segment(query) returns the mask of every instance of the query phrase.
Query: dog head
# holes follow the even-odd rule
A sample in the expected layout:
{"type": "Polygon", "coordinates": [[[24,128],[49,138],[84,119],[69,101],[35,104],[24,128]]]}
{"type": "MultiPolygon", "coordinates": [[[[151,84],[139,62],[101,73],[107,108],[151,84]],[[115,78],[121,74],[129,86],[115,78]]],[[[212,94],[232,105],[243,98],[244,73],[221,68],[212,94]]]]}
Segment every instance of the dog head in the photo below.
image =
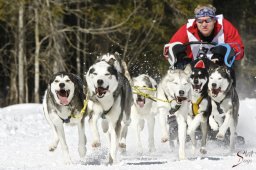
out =
{"type": "Polygon", "coordinates": [[[103,55],[98,59],[98,63],[100,61],[104,61],[113,66],[114,66],[119,73],[123,73],[123,71],[121,65],[121,60],[116,52],[115,54],[110,54],[108,53],[103,55]]]}
{"type": "Polygon", "coordinates": [[[60,105],[68,105],[71,101],[74,95],[75,91],[75,85],[73,80],[72,82],[73,77],[72,76],[74,75],[67,73],[63,72],[59,72],[59,73],[54,74],[51,80],[50,79],[49,87],[52,95],[56,103],[60,105]]]}
{"type": "Polygon", "coordinates": [[[98,98],[102,98],[107,95],[113,95],[113,92],[117,89],[118,85],[118,74],[116,69],[105,61],[101,61],[96,63],[89,68],[89,70],[86,75],[86,79],[89,91],[92,94],[90,95],[95,94],[98,98]]]}
{"type": "Polygon", "coordinates": [[[218,66],[220,67],[211,68],[209,71],[209,78],[208,89],[212,97],[217,97],[220,92],[225,92],[230,84],[232,80],[231,81],[230,70],[228,69],[224,66],[218,66]]]}
{"type": "Polygon", "coordinates": [[[184,100],[190,99],[190,88],[191,86],[189,81],[191,72],[191,69],[189,65],[188,65],[185,70],[178,69],[174,70],[169,70],[167,75],[166,84],[167,86],[165,87],[167,91],[168,91],[172,98],[176,100],[177,102],[181,104],[184,100]]]}
{"type": "Polygon", "coordinates": [[[151,99],[145,97],[143,94],[147,95],[154,97],[157,86],[157,84],[155,80],[149,76],[145,74],[142,74],[137,77],[133,78],[134,91],[133,95],[134,101],[136,105],[142,108],[144,107],[144,105],[150,104],[151,99]],[[141,92],[142,94],[140,94],[141,92]]]}
{"type": "Polygon", "coordinates": [[[190,76],[190,82],[192,86],[192,90],[197,93],[202,93],[202,92],[204,88],[207,92],[208,75],[209,77],[208,72],[203,61],[204,60],[200,60],[193,66],[191,75],[190,76]]]}

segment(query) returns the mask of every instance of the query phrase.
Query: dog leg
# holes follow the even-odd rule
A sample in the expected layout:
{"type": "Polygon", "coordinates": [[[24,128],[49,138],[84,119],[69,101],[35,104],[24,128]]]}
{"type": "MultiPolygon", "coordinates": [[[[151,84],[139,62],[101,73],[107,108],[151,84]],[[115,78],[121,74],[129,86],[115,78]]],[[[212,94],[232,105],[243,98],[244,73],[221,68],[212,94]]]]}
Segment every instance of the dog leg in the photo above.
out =
{"type": "Polygon", "coordinates": [[[161,126],[162,134],[161,142],[164,143],[168,141],[169,140],[167,126],[167,114],[165,113],[169,113],[168,112],[166,108],[159,108],[159,121],[161,126]]]}
{"type": "Polygon", "coordinates": [[[235,148],[235,144],[236,134],[236,130],[235,123],[233,117],[231,117],[230,124],[230,153],[234,153],[233,152],[235,148]]]}
{"type": "Polygon", "coordinates": [[[55,150],[57,148],[59,141],[59,139],[57,134],[56,127],[51,123],[53,122],[49,122],[50,125],[52,129],[53,136],[53,140],[51,144],[49,146],[49,151],[51,151],[51,152],[55,150]]]}
{"type": "Polygon", "coordinates": [[[220,126],[219,131],[216,136],[216,138],[220,140],[224,140],[225,136],[225,134],[230,124],[230,120],[231,114],[230,116],[230,111],[228,111],[225,116],[225,119],[222,125],[220,126]]]}
{"type": "Polygon", "coordinates": [[[179,146],[179,159],[182,160],[186,159],[185,154],[185,148],[186,132],[186,127],[187,125],[184,117],[178,113],[177,114],[178,130],[179,146]]]}
{"type": "Polygon", "coordinates": [[[99,118],[99,114],[95,112],[94,112],[91,119],[89,119],[89,124],[92,131],[92,136],[93,140],[92,145],[93,148],[97,148],[97,147],[101,146],[100,140],[98,127],[97,123],[99,118]]]}
{"type": "Polygon", "coordinates": [[[210,115],[209,120],[209,122],[210,126],[213,131],[217,131],[219,128],[217,123],[213,117],[213,115],[210,115]]]}
{"type": "Polygon", "coordinates": [[[190,133],[194,133],[199,126],[200,124],[200,122],[202,118],[202,114],[201,113],[197,115],[196,115],[192,121],[190,123],[188,127],[187,133],[190,135],[190,133]]]}
{"type": "Polygon", "coordinates": [[[80,157],[81,158],[85,157],[86,153],[86,140],[85,131],[84,124],[84,120],[82,119],[80,123],[78,125],[78,133],[79,139],[78,150],[80,157]]]}
{"type": "Polygon", "coordinates": [[[148,132],[148,144],[149,152],[153,152],[157,149],[155,149],[154,138],[154,132],[155,118],[151,115],[150,114],[147,118],[148,132]]]}
{"type": "Polygon", "coordinates": [[[144,126],[143,123],[140,118],[136,117],[137,118],[133,118],[133,125],[136,135],[137,140],[138,152],[137,150],[138,155],[141,155],[143,151],[141,142],[140,133],[142,129],[141,130],[141,126],[144,126]]]}
{"type": "Polygon", "coordinates": [[[204,120],[200,122],[202,123],[201,124],[200,126],[202,135],[201,144],[200,153],[205,154],[207,153],[207,151],[205,147],[206,147],[206,142],[208,129],[207,118],[205,117],[201,118],[204,120]]]}
{"type": "Polygon", "coordinates": [[[72,163],[70,158],[68,148],[66,143],[64,129],[62,120],[61,120],[57,114],[51,114],[49,115],[55,127],[57,135],[58,135],[59,141],[63,152],[64,158],[65,165],[66,164],[70,164],[72,163]]]}
{"type": "Polygon", "coordinates": [[[121,134],[120,139],[119,146],[121,153],[125,153],[126,151],[126,140],[128,129],[128,125],[123,123],[121,125],[121,134]]]}
{"type": "MultiPolygon", "coordinates": [[[[112,165],[116,160],[116,157],[118,145],[118,136],[116,132],[116,129],[121,127],[117,127],[113,126],[116,124],[112,123],[109,123],[110,140],[110,146],[109,161],[108,163],[112,165]]],[[[119,126],[121,125],[117,125],[115,126],[119,126]]]]}

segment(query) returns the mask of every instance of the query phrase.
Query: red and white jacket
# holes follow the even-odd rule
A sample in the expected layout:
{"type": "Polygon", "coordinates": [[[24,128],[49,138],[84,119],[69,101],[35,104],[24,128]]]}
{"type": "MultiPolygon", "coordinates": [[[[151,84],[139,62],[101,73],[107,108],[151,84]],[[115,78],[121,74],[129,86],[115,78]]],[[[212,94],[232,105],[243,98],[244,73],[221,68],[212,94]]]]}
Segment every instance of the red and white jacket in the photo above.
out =
{"type": "MultiPolygon", "coordinates": [[[[240,53],[236,56],[236,60],[239,60],[243,58],[244,54],[244,46],[239,34],[237,30],[229,21],[224,18],[223,19],[223,15],[217,15],[216,18],[217,18],[217,22],[215,23],[214,34],[214,38],[211,42],[222,43],[227,43],[234,49],[236,53],[240,53]]],[[[198,34],[198,29],[196,24],[195,19],[189,19],[187,24],[184,25],[174,34],[169,43],[177,42],[186,43],[192,41],[199,41],[201,40],[198,34]]],[[[196,58],[199,49],[199,45],[190,45],[189,47],[188,45],[186,52],[189,58],[196,58]]],[[[207,47],[205,48],[210,48],[210,45],[203,45],[207,47]]]]}

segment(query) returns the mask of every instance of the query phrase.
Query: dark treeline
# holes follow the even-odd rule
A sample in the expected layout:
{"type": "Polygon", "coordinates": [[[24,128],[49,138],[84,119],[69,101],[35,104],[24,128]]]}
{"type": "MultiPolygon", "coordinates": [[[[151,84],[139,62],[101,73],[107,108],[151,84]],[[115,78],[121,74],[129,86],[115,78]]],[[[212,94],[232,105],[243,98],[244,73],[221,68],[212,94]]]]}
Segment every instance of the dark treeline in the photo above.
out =
{"type": "Polygon", "coordinates": [[[221,13],[237,27],[244,40],[246,57],[240,62],[236,62],[238,82],[238,88],[243,93],[243,97],[255,97],[256,82],[256,60],[254,56],[256,41],[255,33],[256,21],[256,1],[252,0],[247,0],[241,1],[235,0],[231,1],[225,0],[220,1],[192,0],[129,0],[51,0],[0,0],[0,75],[1,79],[0,84],[0,107],[12,104],[31,102],[41,102],[49,77],[54,73],[58,71],[68,71],[79,75],[82,77],[89,67],[99,55],[109,52],[110,53],[118,52],[123,59],[127,62],[129,70],[132,76],[136,76],[140,73],[147,73],[159,80],[168,68],[168,64],[164,59],[162,55],[163,45],[168,42],[173,33],[189,18],[193,18],[193,10],[198,4],[205,3],[212,3],[217,9],[217,14],[221,13]]]}

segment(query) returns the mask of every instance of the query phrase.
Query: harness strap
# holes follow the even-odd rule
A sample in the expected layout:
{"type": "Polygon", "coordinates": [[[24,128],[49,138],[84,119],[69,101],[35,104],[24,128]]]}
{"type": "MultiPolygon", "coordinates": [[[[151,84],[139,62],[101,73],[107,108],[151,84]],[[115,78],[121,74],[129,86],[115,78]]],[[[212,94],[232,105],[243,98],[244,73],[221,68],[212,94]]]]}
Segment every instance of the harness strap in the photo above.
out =
{"type": "Polygon", "coordinates": [[[225,98],[219,103],[215,101],[214,101],[217,107],[217,109],[219,113],[219,114],[223,114],[224,113],[223,109],[220,108],[220,104],[224,101],[225,98]]]}
{"type": "Polygon", "coordinates": [[[198,113],[200,103],[201,103],[204,97],[202,96],[200,96],[200,97],[195,103],[191,102],[192,103],[192,107],[193,115],[196,116],[199,112],[198,113]]]}
{"type": "Polygon", "coordinates": [[[169,111],[170,115],[172,115],[177,111],[178,111],[181,106],[182,105],[175,105],[175,108],[171,108],[169,111]]]}

